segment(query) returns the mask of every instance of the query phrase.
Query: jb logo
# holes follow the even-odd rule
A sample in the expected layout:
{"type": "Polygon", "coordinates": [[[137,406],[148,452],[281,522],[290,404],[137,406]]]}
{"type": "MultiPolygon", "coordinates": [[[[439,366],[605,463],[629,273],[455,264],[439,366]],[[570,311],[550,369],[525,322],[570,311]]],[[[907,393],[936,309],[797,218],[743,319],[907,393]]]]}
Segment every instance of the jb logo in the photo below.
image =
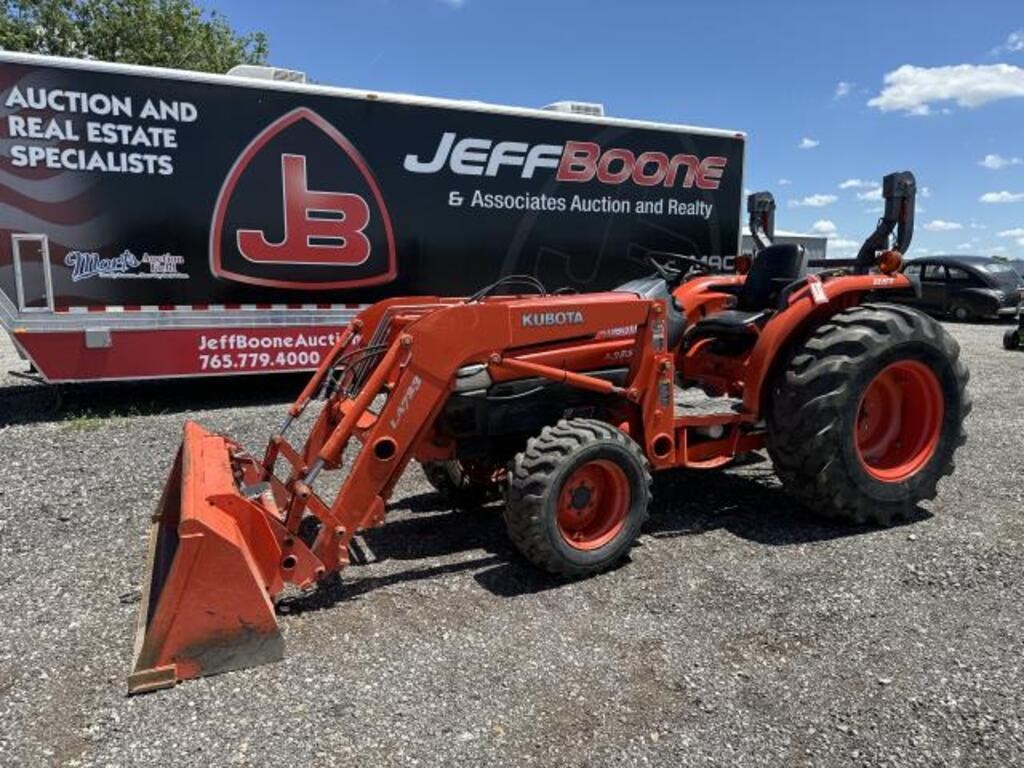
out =
{"type": "MultiPolygon", "coordinates": [[[[309,108],[299,107],[271,122],[245,146],[227,173],[214,209],[209,240],[211,272],[220,279],[280,289],[323,290],[344,289],[384,284],[396,278],[397,268],[395,237],[382,190],[367,160],[337,127],[309,108]]],[[[335,117],[344,122],[343,112],[335,117]]]]}
{"type": "Polygon", "coordinates": [[[281,159],[284,223],[284,236],[280,243],[271,243],[263,230],[237,229],[237,247],[243,257],[257,263],[318,264],[340,264],[354,266],[364,263],[370,255],[371,243],[363,232],[370,220],[370,208],[361,196],[347,193],[308,190],[305,155],[283,154],[281,159]]]}

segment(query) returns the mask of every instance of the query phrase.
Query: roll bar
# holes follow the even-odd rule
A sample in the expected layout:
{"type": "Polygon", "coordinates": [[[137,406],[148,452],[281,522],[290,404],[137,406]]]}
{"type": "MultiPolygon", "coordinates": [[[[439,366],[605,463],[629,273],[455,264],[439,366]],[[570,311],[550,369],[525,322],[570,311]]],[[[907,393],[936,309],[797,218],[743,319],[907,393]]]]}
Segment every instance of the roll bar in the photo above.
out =
{"type": "Polygon", "coordinates": [[[772,194],[766,191],[753,193],[747,197],[747,208],[749,215],[749,228],[754,244],[754,254],[770,246],[774,238],[775,224],[775,214],[776,204],[772,194]]]}
{"type": "Polygon", "coordinates": [[[883,179],[882,190],[885,203],[883,215],[879,220],[875,230],[864,242],[857,255],[853,271],[857,274],[865,274],[874,266],[877,253],[892,248],[904,255],[910,247],[914,230],[916,191],[916,180],[913,172],[905,171],[886,175],[883,179]],[[889,243],[893,230],[897,231],[895,243],[889,243]]]}

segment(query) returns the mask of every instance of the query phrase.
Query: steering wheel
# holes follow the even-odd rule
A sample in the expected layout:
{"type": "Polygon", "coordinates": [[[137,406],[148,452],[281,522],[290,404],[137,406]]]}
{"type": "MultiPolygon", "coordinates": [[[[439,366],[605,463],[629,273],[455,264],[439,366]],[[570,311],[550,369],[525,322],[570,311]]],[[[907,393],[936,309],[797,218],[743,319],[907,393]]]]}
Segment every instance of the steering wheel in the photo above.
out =
{"type": "Polygon", "coordinates": [[[708,265],[696,257],[668,252],[652,251],[647,254],[647,261],[670,286],[674,286],[695,271],[706,274],[709,270],[708,265]],[[674,266],[675,264],[688,265],[689,269],[674,266]]]}

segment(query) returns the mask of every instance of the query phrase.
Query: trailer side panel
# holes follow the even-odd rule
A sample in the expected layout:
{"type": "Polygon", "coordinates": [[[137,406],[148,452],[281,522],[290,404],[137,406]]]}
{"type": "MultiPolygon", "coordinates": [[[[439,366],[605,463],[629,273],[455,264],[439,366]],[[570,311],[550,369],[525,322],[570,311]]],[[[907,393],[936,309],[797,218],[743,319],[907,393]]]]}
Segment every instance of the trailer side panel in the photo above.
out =
{"type": "MultiPolygon", "coordinates": [[[[230,79],[153,76],[151,71],[97,67],[22,56],[0,58],[0,122],[4,131],[0,178],[0,314],[8,330],[54,333],[100,326],[156,331],[201,323],[183,313],[219,312],[213,326],[247,327],[260,311],[260,325],[287,325],[296,310],[363,305],[393,294],[465,294],[508,274],[533,274],[552,288],[604,289],[642,272],[648,250],[667,250],[716,258],[737,253],[744,141],[740,135],[610,121],[569,119],[548,113],[481,108],[320,89],[240,87],[230,79]]],[[[170,375],[220,373],[194,367],[170,375]]],[[[133,376],[118,366],[117,378],[133,376]]]]}

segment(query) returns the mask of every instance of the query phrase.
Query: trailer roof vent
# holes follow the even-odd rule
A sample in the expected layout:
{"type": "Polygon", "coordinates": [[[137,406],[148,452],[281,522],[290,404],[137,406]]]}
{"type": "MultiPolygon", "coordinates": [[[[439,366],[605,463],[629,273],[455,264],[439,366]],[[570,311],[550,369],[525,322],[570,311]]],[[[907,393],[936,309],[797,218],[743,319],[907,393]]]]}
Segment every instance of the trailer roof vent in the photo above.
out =
{"type": "Polygon", "coordinates": [[[227,74],[235,76],[266,80],[300,83],[307,83],[308,79],[305,72],[276,67],[255,65],[238,65],[231,68],[227,74]]]}
{"type": "Polygon", "coordinates": [[[605,109],[603,104],[598,103],[575,101],[568,100],[566,101],[560,101],[549,104],[543,107],[544,110],[597,117],[601,117],[605,115],[605,109]]]}

